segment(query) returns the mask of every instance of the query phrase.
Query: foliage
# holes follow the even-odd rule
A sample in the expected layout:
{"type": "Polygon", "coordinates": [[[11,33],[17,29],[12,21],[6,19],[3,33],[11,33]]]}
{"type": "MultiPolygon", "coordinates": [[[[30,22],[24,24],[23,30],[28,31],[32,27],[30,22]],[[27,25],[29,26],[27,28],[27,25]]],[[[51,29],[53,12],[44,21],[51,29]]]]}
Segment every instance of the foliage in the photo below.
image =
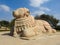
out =
{"type": "Polygon", "coordinates": [[[0,22],[0,26],[9,27],[9,24],[11,24],[7,21],[3,20],[1,21],[0,22]]]}
{"type": "Polygon", "coordinates": [[[0,28],[3,27],[1,26],[6,27],[11,29],[13,25],[14,27],[14,20],[15,20],[14,18],[11,22],[4,20],[0,21],[0,28]]]}
{"type": "Polygon", "coordinates": [[[60,30],[60,26],[56,26],[56,28],[54,29],[60,30]]]}
{"type": "Polygon", "coordinates": [[[37,15],[36,14],[35,19],[41,19],[49,22],[52,27],[55,28],[56,27],[58,22],[59,22],[59,20],[50,15],[43,14],[39,16],[37,15]]]}

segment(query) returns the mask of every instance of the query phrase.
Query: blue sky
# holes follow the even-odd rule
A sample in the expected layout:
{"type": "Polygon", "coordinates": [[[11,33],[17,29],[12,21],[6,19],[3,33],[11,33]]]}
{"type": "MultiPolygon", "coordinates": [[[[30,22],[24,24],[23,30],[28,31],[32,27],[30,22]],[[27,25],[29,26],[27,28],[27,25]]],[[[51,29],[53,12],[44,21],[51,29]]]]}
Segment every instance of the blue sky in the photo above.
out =
{"type": "Polygon", "coordinates": [[[0,20],[8,20],[9,21],[13,19],[12,12],[14,10],[18,8],[24,7],[28,8],[33,16],[37,15],[38,14],[49,14],[54,16],[55,18],[60,19],[60,0],[0,0],[0,20]]]}

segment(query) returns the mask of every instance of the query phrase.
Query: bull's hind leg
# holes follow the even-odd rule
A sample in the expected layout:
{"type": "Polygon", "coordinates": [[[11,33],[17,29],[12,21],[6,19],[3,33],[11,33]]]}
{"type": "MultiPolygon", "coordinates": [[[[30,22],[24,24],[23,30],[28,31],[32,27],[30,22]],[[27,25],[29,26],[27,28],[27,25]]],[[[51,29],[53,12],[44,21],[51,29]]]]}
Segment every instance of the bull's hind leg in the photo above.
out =
{"type": "Polygon", "coordinates": [[[51,32],[56,33],[56,30],[54,29],[51,30],[53,31],[51,32]]]}
{"type": "Polygon", "coordinates": [[[57,31],[53,29],[48,22],[45,21],[44,25],[43,23],[44,27],[49,34],[56,32],[57,31]]]}

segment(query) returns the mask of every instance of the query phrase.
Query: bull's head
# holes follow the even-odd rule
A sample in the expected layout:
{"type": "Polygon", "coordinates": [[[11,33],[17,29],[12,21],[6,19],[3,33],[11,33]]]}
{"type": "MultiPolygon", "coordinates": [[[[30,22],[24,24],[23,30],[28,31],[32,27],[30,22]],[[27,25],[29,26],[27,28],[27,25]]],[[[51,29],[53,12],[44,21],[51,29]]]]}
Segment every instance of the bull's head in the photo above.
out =
{"type": "Polygon", "coordinates": [[[18,9],[14,11],[13,10],[13,15],[15,18],[19,18],[28,17],[30,14],[29,9],[25,8],[20,8],[18,9]]]}

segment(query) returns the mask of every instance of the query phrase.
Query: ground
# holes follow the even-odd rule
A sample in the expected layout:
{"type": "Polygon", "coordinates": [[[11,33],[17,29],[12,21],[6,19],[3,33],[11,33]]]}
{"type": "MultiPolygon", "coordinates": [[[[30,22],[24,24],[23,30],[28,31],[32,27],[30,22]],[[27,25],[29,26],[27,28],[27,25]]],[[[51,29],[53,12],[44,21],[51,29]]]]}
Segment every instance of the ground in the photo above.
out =
{"type": "Polygon", "coordinates": [[[16,39],[16,37],[12,37],[8,35],[9,31],[4,31],[6,32],[0,32],[0,45],[60,45],[60,32],[58,32],[52,35],[45,35],[41,36],[35,40],[36,39],[30,40],[23,40],[17,37],[16,39]]]}

